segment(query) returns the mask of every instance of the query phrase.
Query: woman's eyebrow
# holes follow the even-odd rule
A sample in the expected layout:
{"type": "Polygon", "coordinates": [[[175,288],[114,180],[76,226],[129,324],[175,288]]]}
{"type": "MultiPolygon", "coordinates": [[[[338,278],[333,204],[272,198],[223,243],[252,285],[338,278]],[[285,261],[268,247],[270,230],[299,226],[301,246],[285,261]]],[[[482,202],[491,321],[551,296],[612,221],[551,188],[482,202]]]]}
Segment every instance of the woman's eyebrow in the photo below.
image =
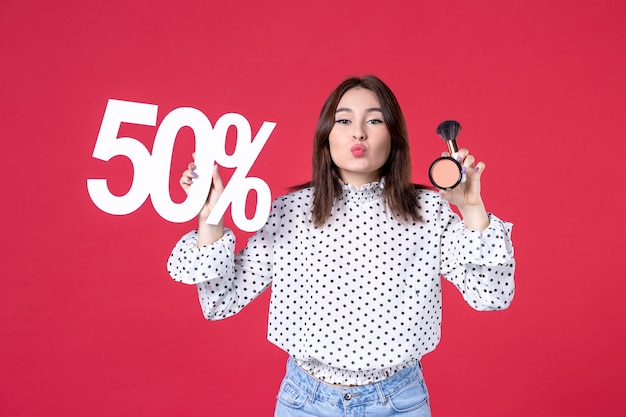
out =
{"type": "MultiPolygon", "coordinates": [[[[381,112],[382,114],[382,108],[370,108],[366,109],[366,112],[381,112]]],[[[336,114],[337,113],[344,111],[349,112],[353,112],[353,110],[349,108],[339,108],[336,110],[336,114]]]]}

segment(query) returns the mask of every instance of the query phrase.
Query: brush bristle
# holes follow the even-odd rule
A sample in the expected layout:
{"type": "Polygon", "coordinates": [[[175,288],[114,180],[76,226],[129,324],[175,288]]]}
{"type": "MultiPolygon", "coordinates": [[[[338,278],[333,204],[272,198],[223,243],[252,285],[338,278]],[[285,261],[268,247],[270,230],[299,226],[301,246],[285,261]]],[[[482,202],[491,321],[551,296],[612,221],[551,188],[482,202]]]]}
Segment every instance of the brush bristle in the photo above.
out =
{"type": "Polygon", "coordinates": [[[461,126],[459,122],[452,120],[448,120],[439,124],[437,128],[436,133],[445,141],[456,140],[456,139],[461,128],[461,126]]]}

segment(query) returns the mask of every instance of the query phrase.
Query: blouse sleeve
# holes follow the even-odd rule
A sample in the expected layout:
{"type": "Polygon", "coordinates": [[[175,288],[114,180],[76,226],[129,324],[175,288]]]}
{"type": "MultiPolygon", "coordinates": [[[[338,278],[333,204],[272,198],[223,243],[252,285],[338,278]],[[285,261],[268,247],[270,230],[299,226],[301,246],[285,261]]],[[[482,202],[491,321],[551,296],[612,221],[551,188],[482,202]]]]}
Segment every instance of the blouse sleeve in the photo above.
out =
{"type": "Polygon", "coordinates": [[[514,252],[511,236],[512,224],[501,220],[493,214],[489,214],[490,222],[489,226],[483,231],[466,229],[462,220],[446,206],[450,220],[442,236],[442,260],[441,271],[442,275],[459,289],[467,303],[475,309],[480,311],[506,309],[510,304],[514,295],[514,273],[515,267],[514,252]]]}
{"type": "Polygon", "coordinates": [[[271,244],[263,228],[251,237],[246,248],[238,254],[234,256],[235,236],[231,230],[225,229],[224,236],[215,243],[197,248],[197,230],[192,231],[183,236],[175,246],[168,260],[168,272],[175,281],[187,284],[195,284],[204,316],[208,320],[217,320],[229,317],[237,313],[269,287],[272,280],[272,267],[271,244]]]}

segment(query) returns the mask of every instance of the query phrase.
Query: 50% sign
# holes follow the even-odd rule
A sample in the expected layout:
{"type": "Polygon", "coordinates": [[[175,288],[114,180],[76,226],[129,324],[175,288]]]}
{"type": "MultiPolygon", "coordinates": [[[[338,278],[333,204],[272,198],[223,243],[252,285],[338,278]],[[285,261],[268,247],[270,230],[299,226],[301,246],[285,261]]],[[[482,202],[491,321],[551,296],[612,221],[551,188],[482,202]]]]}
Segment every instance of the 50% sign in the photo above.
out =
{"type": "Polygon", "coordinates": [[[154,141],[152,153],[137,139],[128,137],[117,137],[122,122],[156,127],[158,105],[110,99],[107,104],[92,156],[97,159],[108,161],[115,156],[124,156],[130,159],[134,170],[132,183],[127,193],[121,196],[113,195],[108,188],[106,179],[87,179],[88,193],[96,206],[109,214],[124,215],[134,212],[150,197],[154,208],[161,217],[172,222],[186,222],[197,215],[205,202],[211,186],[213,167],[215,163],[228,168],[235,168],[234,172],[207,221],[210,224],[218,224],[230,204],[233,223],[243,231],[252,232],[261,228],[267,219],[271,206],[271,192],[267,183],[261,179],[247,175],[277,124],[270,122],[264,122],[253,139],[250,125],[244,116],[236,113],[228,113],[221,116],[213,127],[205,114],[195,108],[185,107],[177,108],[166,115],[159,126],[154,141]],[[186,199],[181,203],[173,202],[169,192],[170,167],[176,136],[182,127],[188,127],[193,130],[195,138],[196,171],[198,175],[186,199]],[[237,143],[231,155],[226,152],[227,131],[231,126],[237,129],[237,143]],[[246,217],[246,201],[251,190],[257,192],[256,207],[252,218],[246,217]]]}

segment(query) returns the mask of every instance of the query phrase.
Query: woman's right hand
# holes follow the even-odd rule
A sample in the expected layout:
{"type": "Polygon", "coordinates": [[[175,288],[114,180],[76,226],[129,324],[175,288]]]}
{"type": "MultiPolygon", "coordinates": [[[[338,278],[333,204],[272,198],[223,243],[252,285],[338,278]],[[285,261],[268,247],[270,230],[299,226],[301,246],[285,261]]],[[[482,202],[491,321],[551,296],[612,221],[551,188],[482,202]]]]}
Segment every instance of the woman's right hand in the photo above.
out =
{"type": "MultiPolygon", "coordinates": [[[[219,239],[223,234],[223,221],[222,217],[217,225],[210,225],[206,224],[206,220],[212,211],[224,190],[224,186],[220,175],[219,174],[217,165],[213,165],[212,178],[210,190],[206,200],[199,214],[199,226],[198,230],[199,234],[198,242],[198,246],[201,246],[212,243],[219,239]]],[[[179,181],[181,186],[188,196],[194,180],[197,176],[195,163],[193,162],[188,165],[188,169],[184,171],[179,181]]],[[[195,161],[195,153],[192,155],[195,161]]]]}
{"type": "MultiPolygon", "coordinates": [[[[199,214],[199,218],[206,220],[224,190],[224,186],[218,171],[217,165],[214,165],[210,190],[206,201],[199,214]]],[[[188,196],[194,179],[197,178],[195,162],[188,165],[188,169],[184,171],[180,179],[180,185],[188,196]]]]}

